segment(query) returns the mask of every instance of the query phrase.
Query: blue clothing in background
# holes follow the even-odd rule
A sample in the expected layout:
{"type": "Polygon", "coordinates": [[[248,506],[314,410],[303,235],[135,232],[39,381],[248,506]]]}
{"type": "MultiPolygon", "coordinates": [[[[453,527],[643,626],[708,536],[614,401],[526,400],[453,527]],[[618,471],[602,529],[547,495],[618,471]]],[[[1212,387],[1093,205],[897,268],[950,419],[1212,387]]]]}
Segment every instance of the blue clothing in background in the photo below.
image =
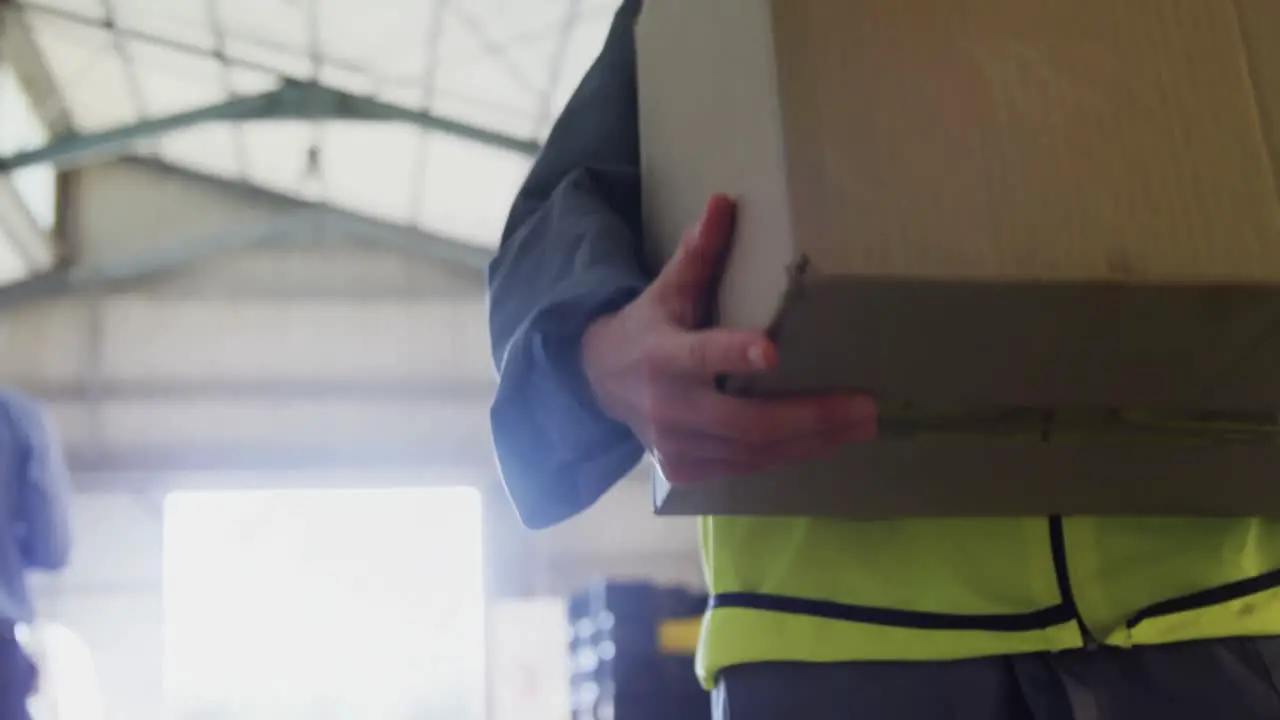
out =
{"type": "Polygon", "coordinates": [[[69,512],[70,480],[61,445],[56,433],[38,404],[30,398],[11,391],[0,391],[0,518],[4,522],[0,526],[0,622],[31,622],[33,614],[25,579],[26,572],[33,569],[52,570],[60,569],[66,564],[69,551],[69,512]]]}

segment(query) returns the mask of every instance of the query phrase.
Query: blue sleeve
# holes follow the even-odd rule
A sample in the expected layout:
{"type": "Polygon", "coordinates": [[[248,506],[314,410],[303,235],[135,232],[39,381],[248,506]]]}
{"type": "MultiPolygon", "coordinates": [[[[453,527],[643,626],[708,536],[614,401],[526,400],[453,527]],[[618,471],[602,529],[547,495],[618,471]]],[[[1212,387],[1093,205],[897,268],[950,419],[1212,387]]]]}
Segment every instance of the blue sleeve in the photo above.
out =
{"type": "Polygon", "coordinates": [[[43,410],[34,401],[12,393],[5,393],[3,397],[19,456],[17,466],[17,544],[25,566],[30,569],[57,570],[67,565],[70,549],[69,510],[71,490],[70,477],[59,436],[43,410]]]}
{"type": "Polygon", "coordinates": [[[638,130],[633,27],[641,2],[625,0],[601,52],[562,114],[514,203],[499,250],[489,269],[489,306],[492,349],[500,381],[490,415],[496,452],[506,489],[525,525],[534,529],[554,525],[586,509],[638,463],[644,450],[629,429],[604,415],[593,399],[581,366],[579,350],[583,334],[592,321],[629,303],[648,285],[641,243],[638,130]]]}

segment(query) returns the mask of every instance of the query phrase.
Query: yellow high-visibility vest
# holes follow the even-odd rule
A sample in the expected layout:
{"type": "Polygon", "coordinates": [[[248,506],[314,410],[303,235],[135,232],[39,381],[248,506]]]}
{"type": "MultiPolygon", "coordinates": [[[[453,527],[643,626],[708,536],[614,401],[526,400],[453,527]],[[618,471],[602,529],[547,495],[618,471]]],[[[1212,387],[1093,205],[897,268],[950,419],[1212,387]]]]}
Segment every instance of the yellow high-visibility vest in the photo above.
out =
{"type": "Polygon", "coordinates": [[[711,597],[698,648],[698,673],[709,689],[721,669],[739,664],[776,661],[810,662],[944,660],[1083,648],[1094,644],[1127,647],[1235,636],[1280,636],[1280,521],[1245,519],[1109,518],[1080,517],[906,520],[862,522],[794,518],[714,517],[701,520],[701,541],[711,597]]]}

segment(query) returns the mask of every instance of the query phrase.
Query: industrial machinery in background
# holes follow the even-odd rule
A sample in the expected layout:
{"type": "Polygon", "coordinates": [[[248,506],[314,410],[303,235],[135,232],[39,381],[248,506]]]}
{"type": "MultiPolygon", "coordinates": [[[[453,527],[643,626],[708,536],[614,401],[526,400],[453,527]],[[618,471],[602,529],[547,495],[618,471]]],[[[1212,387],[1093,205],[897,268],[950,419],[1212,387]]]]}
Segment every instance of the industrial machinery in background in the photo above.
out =
{"type": "Polygon", "coordinates": [[[707,596],[675,588],[665,588],[643,583],[600,582],[574,595],[569,603],[572,720],[710,720],[710,698],[696,680],[693,657],[707,596]]]}

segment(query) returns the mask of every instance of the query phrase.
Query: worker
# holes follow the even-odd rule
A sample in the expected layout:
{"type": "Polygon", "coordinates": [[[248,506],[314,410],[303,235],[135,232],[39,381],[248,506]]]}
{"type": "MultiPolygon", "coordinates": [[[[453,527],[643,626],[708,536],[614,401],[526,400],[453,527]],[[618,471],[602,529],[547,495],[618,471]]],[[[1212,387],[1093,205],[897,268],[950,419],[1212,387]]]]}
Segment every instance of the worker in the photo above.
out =
{"type": "Polygon", "coordinates": [[[33,621],[35,615],[25,579],[29,570],[59,570],[67,564],[69,551],[69,475],[57,435],[41,407],[30,398],[14,391],[0,391],[0,460],[4,481],[0,489],[0,516],[6,524],[0,534],[0,720],[24,720],[28,717],[27,700],[35,692],[37,669],[24,650],[20,638],[33,621]]]}
{"type": "MultiPolygon", "coordinates": [[[[716,516],[701,519],[702,550],[710,594],[696,665],[719,720],[864,718],[868,720],[1129,720],[1133,718],[1280,719],[1280,598],[1280,523],[1259,519],[1041,517],[880,521],[716,516]]],[[[657,277],[647,274],[642,252],[634,29],[641,2],[625,1],[602,50],[558,121],[512,208],[490,275],[490,323],[500,383],[491,413],[495,444],[506,488],[525,524],[536,529],[553,525],[587,508],[650,452],[671,481],[685,484],[819,456],[837,443],[874,442],[876,423],[873,399],[855,396],[749,400],[717,394],[713,380],[718,373],[766,371],[777,363],[777,350],[763,334],[706,328],[706,304],[732,237],[734,202],[713,197],[657,277]]]]}

